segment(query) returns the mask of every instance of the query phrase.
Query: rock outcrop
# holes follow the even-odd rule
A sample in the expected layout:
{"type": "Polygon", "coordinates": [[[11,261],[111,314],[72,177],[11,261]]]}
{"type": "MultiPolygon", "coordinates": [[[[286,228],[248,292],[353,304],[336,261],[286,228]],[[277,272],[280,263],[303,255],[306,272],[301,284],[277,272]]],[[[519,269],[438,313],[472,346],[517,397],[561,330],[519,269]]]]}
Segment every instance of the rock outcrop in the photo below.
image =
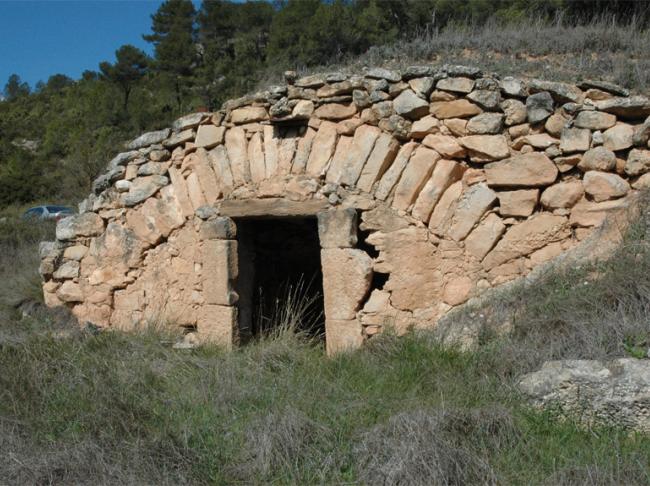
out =
{"type": "Polygon", "coordinates": [[[166,320],[196,331],[200,337],[230,345],[237,341],[238,317],[243,305],[236,292],[238,251],[237,219],[249,217],[320,217],[321,239],[328,349],[332,352],[361,343],[390,325],[401,332],[410,327],[432,327],[450,310],[490,289],[528,274],[533,268],[578,245],[610,215],[625,211],[637,190],[650,185],[649,101],[608,83],[592,82],[579,86],[485,75],[477,69],[458,66],[413,66],[401,72],[373,68],[356,77],[335,73],[297,78],[288,75],[288,84],[229,101],[216,113],[194,113],[176,121],[172,128],[147,133],[130,142],[93,186],[93,193],[80,204],[80,214],[60,221],[56,242],[43,246],[41,268],[47,305],[68,305],[81,322],[127,329],[152,320],[166,320]],[[368,236],[357,242],[357,225],[368,236]],[[374,246],[373,257],[360,248],[374,246]]]}

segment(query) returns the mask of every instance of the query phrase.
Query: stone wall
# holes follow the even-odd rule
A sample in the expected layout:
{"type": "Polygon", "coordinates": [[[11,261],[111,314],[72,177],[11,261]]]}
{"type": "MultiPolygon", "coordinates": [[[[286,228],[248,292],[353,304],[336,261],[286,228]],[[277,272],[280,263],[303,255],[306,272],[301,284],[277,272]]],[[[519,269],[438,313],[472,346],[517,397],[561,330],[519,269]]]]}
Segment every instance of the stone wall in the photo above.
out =
{"type": "Polygon", "coordinates": [[[483,291],[520,277],[580,243],[610,214],[627,208],[635,191],[650,186],[650,100],[606,82],[586,81],[577,86],[561,83],[496,77],[465,66],[413,66],[400,73],[380,68],[368,69],[359,77],[335,73],[298,78],[287,72],[287,84],[225,103],[220,112],[191,114],[176,121],[172,128],[144,134],[128,144],[93,185],[93,193],[80,204],[80,214],[60,221],[56,241],[41,245],[43,287],[47,305],[68,305],[81,322],[127,329],[146,322],[163,320],[195,330],[198,337],[230,344],[237,341],[238,296],[234,289],[238,274],[236,223],[229,217],[319,215],[328,350],[333,351],[358,344],[390,325],[398,330],[434,326],[440,317],[483,291]],[[376,273],[385,275],[382,286],[373,288],[376,273]],[[357,223],[366,240],[357,241],[357,223]]]}

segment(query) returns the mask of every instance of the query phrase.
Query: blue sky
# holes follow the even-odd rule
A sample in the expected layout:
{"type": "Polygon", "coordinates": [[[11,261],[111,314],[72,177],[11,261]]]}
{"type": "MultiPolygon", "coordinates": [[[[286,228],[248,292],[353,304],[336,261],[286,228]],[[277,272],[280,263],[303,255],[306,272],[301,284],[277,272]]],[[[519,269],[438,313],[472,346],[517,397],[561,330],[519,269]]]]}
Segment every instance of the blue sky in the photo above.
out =
{"type": "Polygon", "coordinates": [[[155,12],[162,2],[155,0],[78,0],[74,1],[52,0],[31,1],[25,0],[0,0],[0,92],[11,73],[16,73],[33,87],[39,80],[46,81],[51,74],[61,73],[77,79],[85,69],[98,70],[98,63],[105,60],[113,61],[115,49],[124,44],[132,44],[151,54],[151,46],[142,39],[142,34],[149,33],[151,24],[150,15],[155,12]]]}

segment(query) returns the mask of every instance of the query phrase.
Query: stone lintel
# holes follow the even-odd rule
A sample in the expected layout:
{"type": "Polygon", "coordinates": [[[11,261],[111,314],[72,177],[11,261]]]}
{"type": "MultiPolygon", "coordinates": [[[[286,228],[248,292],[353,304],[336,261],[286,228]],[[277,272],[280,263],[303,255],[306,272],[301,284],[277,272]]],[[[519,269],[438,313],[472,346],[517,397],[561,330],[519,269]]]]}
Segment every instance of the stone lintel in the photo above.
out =
{"type": "Polygon", "coordinates": [[[240,217],[296,217],[315,216],[320,212],[328,208],[329,204],[327,200],[315,200],[298,202],[280,198],[267,198],[263,199],[235,200],[225,200],[218,204],[219,215],[235,218],[240,217]]]}

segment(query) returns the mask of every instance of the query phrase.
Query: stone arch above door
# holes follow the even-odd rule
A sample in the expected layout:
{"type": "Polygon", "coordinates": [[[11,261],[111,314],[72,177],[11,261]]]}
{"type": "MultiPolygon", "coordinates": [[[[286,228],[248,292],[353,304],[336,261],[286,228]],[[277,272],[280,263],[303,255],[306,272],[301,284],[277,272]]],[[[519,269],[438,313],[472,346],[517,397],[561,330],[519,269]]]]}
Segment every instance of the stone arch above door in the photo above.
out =
{"type": "MultiPolygon", "coordinates": [[[[627,209],[637,190],[650,185],[650,152],[648,148],[650,101],[607,83],[587,82],[578,87],[567,84],[486,76],[471,68],[419,66],[401,73],[372,69],[359,76],[313,76],[229,102],[218,113],[196,113],[177,120],[171,128],[141,135],[109,163],[107,172],[94,181],[92,194],[80,206],[80,214],[59,222],[56,241],[40,247],[46,304],[69,306],[80,321],[128,329],[149,321],[165,320],[194,330],[201,320],[220,321],[237,318],[211,306],[233,307],[232,303],[212,303],[205,288],[206,248],[229,247],[235,239],[210,236],[210,226],[242,214],[270,215],[331,214],[349,209],[357,215],[361,240],[355,249],[368,256],[372,273],[379,275],[343,320],[357,322],[360,336],[355,345],[390,326],[402,332],[410,327],[433,327],[442,315],[484,291],[525,275],[537,266],[573,248],[601,224],[606,216],[627,209]]],[[[330,251],[332,260],[352,258],[338,245],[330,251]]],[[[229,265],[232,249],[223,249],[221,264],[229,265]]],[[[321,243],[340,228],[335,224],[321,236],[321,243]]],[[[232,343],[236,338],[212,335],[211,339],[232,343]]]]}

